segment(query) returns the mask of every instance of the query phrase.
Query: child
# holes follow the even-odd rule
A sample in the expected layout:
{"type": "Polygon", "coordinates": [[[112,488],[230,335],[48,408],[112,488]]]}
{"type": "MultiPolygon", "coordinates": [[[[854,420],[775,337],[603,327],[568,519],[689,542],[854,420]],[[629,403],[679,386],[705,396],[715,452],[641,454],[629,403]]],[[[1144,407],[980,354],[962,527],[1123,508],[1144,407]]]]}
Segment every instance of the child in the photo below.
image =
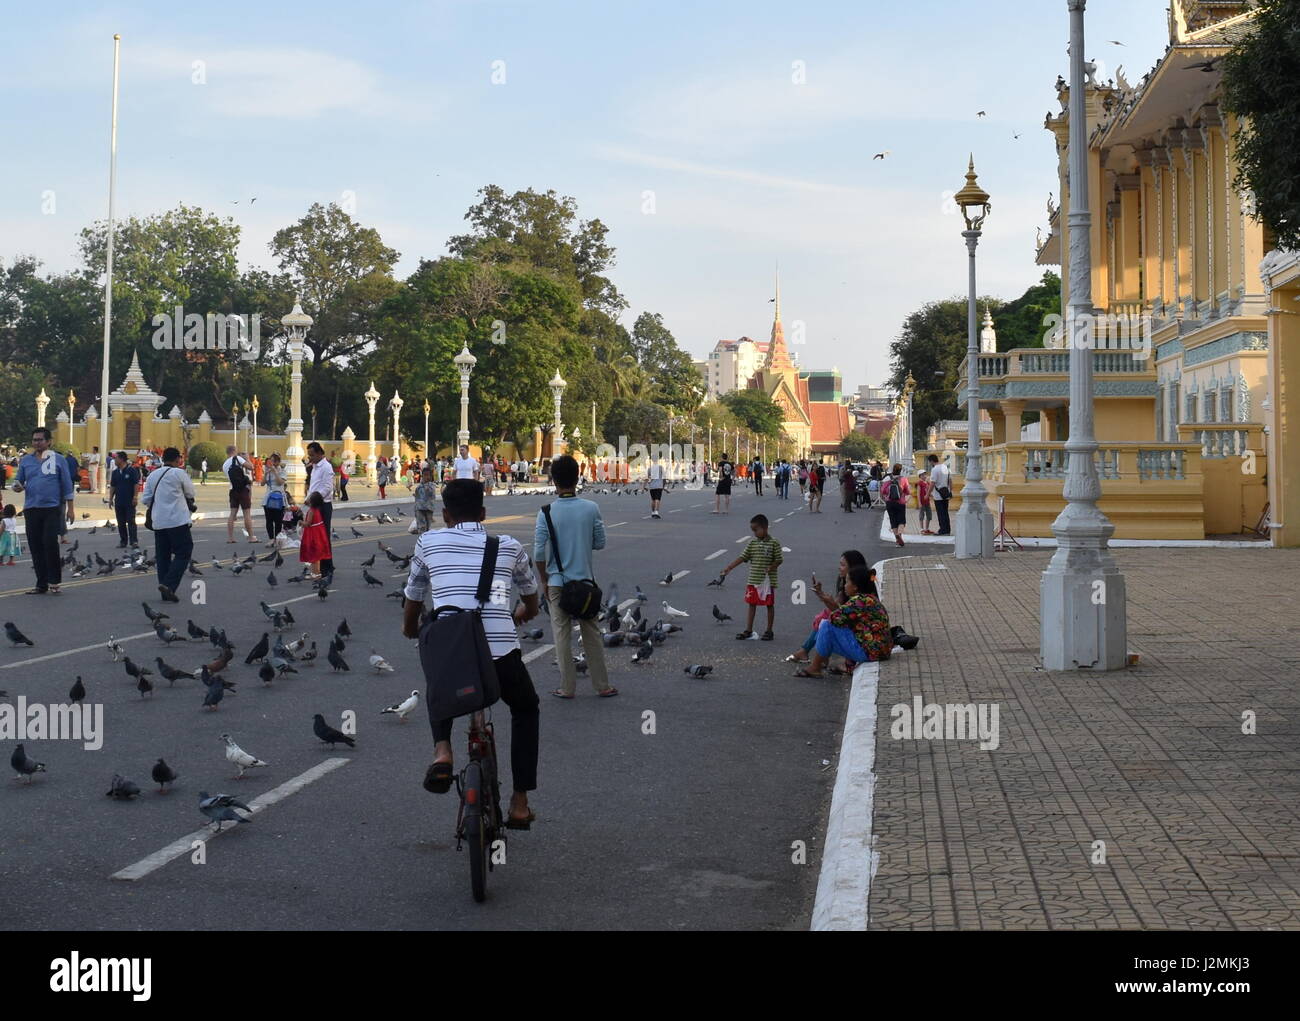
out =
{"type": "Polygon", "coordinates": [[[3,515],[0,519],[0,565],[9,566],[15,566],[15,555],[22,553],[16,529],[16,507],[12,503],[3,507],[3,515]]]}
{"type": "Polygon", "coordinates": [[[415,497],[414,510],[418,526],[419,534],[434,529],[434,515],[437,489],[433,479],[433,470],[427,467],[422,470],[419,484],[415,490],[415,497]]]}
{"type": "Polygon", "coordinates": [[[747,613],[746,629],[735,636],[739,641],[752,638],[756,609],[759,605],[767,607],[767,628],[761,638],[766,641],[774,640],[774,595],[777,582],[777,570],[782,561],[782,545],[768,534],[768,520],[765,515],[759,514],[751,518],[750,528],[755,537],[746,546],[743,554],[721,571],[723,578],[733,569],[743,563],[749,563],[745,600],[748,608],[747,613]]]}
{"type": "Polygon", "coordinates": [[[876,596],[871,594],[874,588],[869,569],[864,566],[850,568],[845,584],[846,601],[819,625],[815,653],[808,667],[796,670],[795,677],[824,677],[822,671],[832,654],[840,654],[855,663],[888,659],[893,644],[886,611],[876,596]]]}
{"type": "Polygon", "coordinates": [[[324,497],[318,492],[313,492],[308,500],[308,506],[303,518],[303,532],[300,549],[300,561],[310,565],[312,579],[320,579],[319,567],[320,561],[331,557],[330,535],[323,518],[324,497]]]}
{"type": "Polygon", "coordinates": [[[931,485],[928,479],[928,472],[923,470],[918,473],[918,503],[922,534],[927,535],[934,534],[930,527],[932,520],[931,495],[931,485]]]}

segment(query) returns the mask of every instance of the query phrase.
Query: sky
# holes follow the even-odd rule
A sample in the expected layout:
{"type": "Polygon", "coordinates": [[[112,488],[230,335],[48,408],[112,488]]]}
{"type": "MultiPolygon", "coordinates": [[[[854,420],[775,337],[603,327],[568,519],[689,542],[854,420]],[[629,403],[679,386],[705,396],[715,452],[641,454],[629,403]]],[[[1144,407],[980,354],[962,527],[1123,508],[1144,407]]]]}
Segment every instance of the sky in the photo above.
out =
{"type": "MultiPolygon", "coordinates": [[[[116,216],[149,216],[185,203],[233,217],[242,229],[241,263],[274,269],[267,242],[316,202],[352,202],[355,216],[400,252],[399,277],[443,252],[482,185],[550,190],[576,198],[580,216],[604,221],[618,256],[610,276],[630,303],[626,326],[642,311],[659,312],[683,348],[702,359],[719,338],[768,338],[775,267],[779,264],[784,330],[801,368],[841,371],[847,391],[888,377],[888,348],[906,315],[927,301],[966,293],[966,249],[950,194],[962,186],[969,154],[993,203],[979,250],[979,292],[1011,300],[1037,281],[1044,270],[1033,263],[1035,230],[1046,225],[1046,199],[1057,187],[1057,159],[1044,116],[1059,109],[1052,83],[1067,70],[1068,11],[1065,0],[878,2],[471,0],[340,2],[61,3],[56,11],[29,3],[9,8],[0,53],[0,261],[35,254],[52,273],[74,267],[79,229],[106,216],[113,32],[122,33],[116,216]]],[[[1133,83],[1154,65],[1168,41],[1166,3],[1149,0],[1091,0],[1086,48],[1105,81],[1119,64],[1133,83]]]]}

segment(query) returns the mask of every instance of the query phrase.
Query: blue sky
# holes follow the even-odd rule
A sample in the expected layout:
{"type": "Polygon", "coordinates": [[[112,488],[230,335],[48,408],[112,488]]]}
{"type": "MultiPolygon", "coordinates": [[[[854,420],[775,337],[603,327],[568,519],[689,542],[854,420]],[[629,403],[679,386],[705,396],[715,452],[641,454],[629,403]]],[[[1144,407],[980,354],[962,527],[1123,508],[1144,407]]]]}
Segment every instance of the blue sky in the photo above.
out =
{"type": "MultiPolygon", "coordinates": [[[[1056,191],[1056,158],[1043,115],[1059,108],[1051,85],[1067,68],[1068,17],[1065,0],[970,2],[608,2],[456,0],[326,3],[65,3],[11,8],[0,44],[0,258],[30,252],[55,271],[73,266],[79,228],[106,213],[112,33],[123,33],[117,205],[118,217],[153,214],[185,201],[234,218],[243,229],[242,261],[272,267],[266,242],[311,205],[354,194],[357,216],[401,252],[400,276],[443,251],[481,185],[554,190],[576,197],[581,215],[603,219],[619,255],[612,277],[631,303],[627,324],[642,310],[659,311],[682,345],[699,358],[720,338],[768,336],[774,263],[780,262],[785,329],[802,320],[806,341],[794,349],[804,368],[842,370],[847,388],[884,380],[890,343],[905,316],[924,301],[965,291],[965,246],[943,194],[961,186],[969,151],[994,204],[980,249],[980,291],[1013,298],[1040,277],[1031,251],[1049,191],[1056,191]],[[56,192],[56,213],[40,211],[46,190],[56,192]],[[194,61],[204,61],[206,84],[192,83],[194,61]],[[492,84],[494,61],[504,61],[505,83],[492,84]]],[[[1109,78],[1119,64],[1133,83],[1155,63],[1168,40],[1163,2],[1091,0],[1087,48],[1109,78]]]]}

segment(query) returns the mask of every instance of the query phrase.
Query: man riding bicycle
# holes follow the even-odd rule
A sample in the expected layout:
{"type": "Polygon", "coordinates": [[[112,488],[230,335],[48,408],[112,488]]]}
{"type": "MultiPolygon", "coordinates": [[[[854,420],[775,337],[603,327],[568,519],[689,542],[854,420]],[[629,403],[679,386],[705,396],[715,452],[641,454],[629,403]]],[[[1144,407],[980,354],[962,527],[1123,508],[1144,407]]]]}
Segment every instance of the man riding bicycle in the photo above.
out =
{"type": "MultiPolygon", "coordinates": [[[[538,584],[528,556],[517,539],[501,534],[492,583],[492,595],[482,608],[482,621],[500,683],[501,697],[511,711],[511,766],[513,790],[506,824],[509,829],[529,829],[534,817],[526,793],[536,789],[539,731],[539,700],[523,660],[516,627],[539,614],[538,584]],[[512,582],[518,588],[522,603],[512,614],[507,599],[512,582]]],[[[435,608],[454,606],[471,611],[479,605],[475,597],[487,539],[483,483],[470,479],[455,479],[444,487],[442,515],[447,528],[423,533],[418,538],[404,592],[406,599],[403,635],[417,640],[426,596],[435,608]]],[[[453,719],[434,719],[430,713],[436,755],[426,774],[423,787],[432,793],[447,793],[453,780],[453,753],[450,741],[453,719]]],[[[434,701],[430,696],[425,703],[431,707],[434,701]]]]}

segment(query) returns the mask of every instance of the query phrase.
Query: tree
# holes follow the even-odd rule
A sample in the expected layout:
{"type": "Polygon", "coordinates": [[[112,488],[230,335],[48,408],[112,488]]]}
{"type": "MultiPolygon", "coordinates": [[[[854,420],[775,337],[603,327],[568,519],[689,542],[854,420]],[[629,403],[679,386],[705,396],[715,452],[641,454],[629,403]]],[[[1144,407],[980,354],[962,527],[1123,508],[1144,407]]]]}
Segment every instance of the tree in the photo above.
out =
{"type": "Polygon", "coordinates": [[[316,202],[296,224],[276,232],[270,245],[282,272],[287,273],[315,321],[305,340],[314,366],[328,359],[346,360],[367,349],[374,337],[374,323],[384,302],[396,292],[397,285],[390,272],[401,255],[384,244],[377,230],[361,226],[336,203],[325,207],[316,202]]]}
{"type": "Polygon", "coordinates": [[[1061,315],[1061,277],[1050,270],[1045,272],[1039,284],[1032,286],[1019,298],[1009,303],[996,303],[991,310],[997,335],[997,345],[999,352],[1018,348],[1043,348],[1046,337],[1046,318],[1050,315],[1061,315]]]}
{"type": "Polygon", "coordinates": [[[48,411],[47,423],[58,412],[59,394],[48,376],[37,367],[0,362],[0,443],[25,446],[36,421],[35,399],[43,387],[53,399],[48,411]]]}
{"type": "Polygon", "coordinates": [[[722,401],[737,419],[742,428],[763,436],[776,437],[784,421],[784,414],[779,406],[764,392],[754,389],[739,389],[723,395],[722,401]]]}
{"type": "Polygon", "coordinates": [[[665,409],[656,403],[634,398],[617,397],[613,402],[604,426],[606,441],[617,446],[619,437],[627,437],[627,443],[652,442],[667,431],[667,414],[665,409]]]}
{"type": "Polygon", "coordinates": [[[862,433],[850,432],[843,437],[840,443],[839,450],[841,456],[855,462],[863,462],[885,458],[887,453],[883,444],[862,433]]]}
{"type": "Polygon", "coordinates": [[[1262,0],[1250,34],[1241,39],[1223,60],[1223,101],[1226,109],[1242,118],[1235,133],[1237,169],[1235,187],[1253,192],[1258,217],[1276,237],[1277,247],[1300,248],[1300,91],[1295,87],[1300,78],[1300,0],[1262,0]]]}
{"type": "Polygon", "coordinates": [[[658,313],[643,312],[634,323],[631,340],[638,363],[644,372],[654,379],[654,394],[659,401],[679,412],[690,415],[699,405],[706,389],[704,381],[689,354],[681,349],[658,313]]]}

